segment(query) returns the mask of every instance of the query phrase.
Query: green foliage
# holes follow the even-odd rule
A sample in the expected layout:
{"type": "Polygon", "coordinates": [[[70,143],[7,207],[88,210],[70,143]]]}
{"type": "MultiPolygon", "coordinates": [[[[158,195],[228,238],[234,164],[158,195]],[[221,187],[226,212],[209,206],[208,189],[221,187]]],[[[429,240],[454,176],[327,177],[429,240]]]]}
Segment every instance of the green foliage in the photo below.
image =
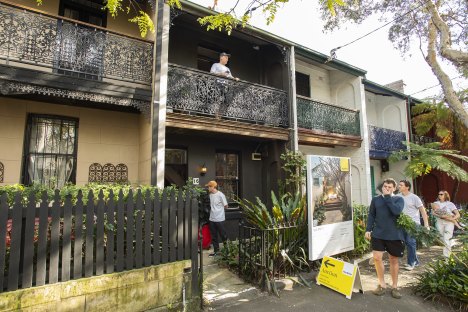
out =
{"type": "Polygon", "coordinates": [[[140,11],[138,16],[136,16],[133,18],[129,19],[130,22],[137,23],[138,26],[140,31],[141,37],[146,37],[148,30],[152,32],[153,34],[155,31],[155,27],[153,22],[151,18],[146,12],[142,11],[140,11]]]}
{"type": "Polygon", "coordinates": [[[326,218],[325,213],[326,210],[325,209],[324,202],[322,201],[318,201],[314,206],[314,210],[313,217],[314,221],[317,220],[317,225],[321,225],[322,223],[325,219],[326,218]]]}
{"type": "Polygon", "coordinates": [[[244,22],[242,22],[230,14],[225,13],[221,13],[216,15],[209,15],[198,19],[198,21],[202,26],[206,26],[207,31],[212,30],[225,31],[229,34],[231,34],[232,30],[244,22]]]}
{"type": "MultiPolygon", "coordinates": [[[[112,17],[115,18],[118,14],[119,11],[124,11],[122,5],[123,0],[105,0],[104,2],[105,8],[107,8],[112,17]]],[[[128,8],[127,11],[128,13],[128,8]]]]}
{"type": "Polygon", "coordinates": [[[432,227],[428,229],[420,225],[415,223],[408,215],[401,213],[397,220],[397,225],[404,230],[411,236],[413,237],[419,242],[426,246],[430,246],[436,243],[443,243],[440,238],[440,234],[438,230],[432,227]]]}
{"type": "Polygon", "coordinates": [[[444,150],[440,149],[441,143],[428,143],[423,145],[419,145],[409,142],[402,142],[409,147],[409,150],[402,150],[393,152],[389,158],[390,161],[395,162],[405,158],[410,158],[405,169],[405,175],[412,178],[428,174],[433,170],[436,169],[445,173],[454,179],[465,182],[468,181],[468,173],[461,167],[455,163],[450,159],[456,159],[462,162],[468,162],[468,156],[460,155],[460,151],[450,150],[444,150]]]}
{"type": "Polygon", "coordinates": [[[298,192],[302,193],[303,186],[305,185],[306,173],[306,161],[303,155],[300,151],[292,151],[286,150],[286,152],[280,155],[280,159],[283,161],[282,168],[286,176],[284,183],[285,193],[288,192],[294,194],[298,192]]]}
{"type": "Polygon", "coordinates": [[[442,299],[451,305],[455,309],[462,311],[468,311],[468,268],[465,263],[468,263],[468,250],[463,250],[457,254],[457,257],[451,257],[447,259],[441,259],[428,264],[428,269],[417,277],[417,282],[415,288],[415,292],[421,295],[426,299],[430,299],[434,301],[438,301],[442,299]]]}
{"type": "Polygon", "coordinates": [[[232,269],[236,268],[238,266],[239,250],[238,242],[237,240],[235,241],[227,240],[219,251],[215,260],[218,264],[222,266],[226,266],[232,269]]]}
{"type": "Polygon", "coordinates": [[[361,204],[353,204],[353,216],[354,238],[354,248],[353,253],[356,257],[364,254],[370,251],[370,243],[365,237],[369,207],[361,204]]]}

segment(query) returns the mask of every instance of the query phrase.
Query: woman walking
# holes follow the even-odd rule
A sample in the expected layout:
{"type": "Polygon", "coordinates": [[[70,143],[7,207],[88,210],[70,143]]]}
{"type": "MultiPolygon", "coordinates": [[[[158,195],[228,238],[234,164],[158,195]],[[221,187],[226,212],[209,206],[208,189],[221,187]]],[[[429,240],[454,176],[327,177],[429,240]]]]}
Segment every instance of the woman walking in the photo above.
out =
{"type": "Polygon", "coordinates": [[[460,215],[456,207],[450,200],[450,194],[446,191],[439,191],[438,196],[438,201],[433,203],[433,214],[436,218],[436,225],[439,232],[445,245],[443,250],[443,254],[445,257],[449,257],[451,252],[451,240],[456,220],[460,217],[460,215]]]}

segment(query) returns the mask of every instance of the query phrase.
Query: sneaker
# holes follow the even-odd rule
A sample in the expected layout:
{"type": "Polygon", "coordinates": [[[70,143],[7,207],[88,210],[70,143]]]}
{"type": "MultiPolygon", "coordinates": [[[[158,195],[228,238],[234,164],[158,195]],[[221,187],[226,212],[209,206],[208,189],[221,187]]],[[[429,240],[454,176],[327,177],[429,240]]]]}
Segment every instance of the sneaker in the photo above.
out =
{"type": "Polygon", "coordinates": [[[406,264],[404,268],[404,269],[408,271],[412,271],[415,267],[415,265],[412,265],[406,264]]]}
{"type": "Polygon", "coordinates": [[[217,253],[211,253],[207,256],[209,257],[213,257],[217,256],[217,253]]]}
{"type": "Polygon", "coordinates": [[[391,292],[391,296],[396,299],[400,299],[402,296],[398,289],[396,288],[392,288],[391,292]]]}
{"type": "Polygon", "coordinates": [[[385,294],[386,290],[386,288],[384,288],[380,285],[378,285],[378,287],[374,290],[372,292],[374,295],[381,296],[385,294]]]}

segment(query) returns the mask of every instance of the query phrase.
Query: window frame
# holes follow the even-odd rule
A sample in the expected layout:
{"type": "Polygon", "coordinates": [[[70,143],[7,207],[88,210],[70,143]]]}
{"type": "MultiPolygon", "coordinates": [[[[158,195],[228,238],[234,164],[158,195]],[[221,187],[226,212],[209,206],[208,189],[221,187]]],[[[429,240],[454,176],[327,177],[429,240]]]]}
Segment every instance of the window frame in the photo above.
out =
{"type": "MultiPolygon", "coordinates": [[[[296,90],[296,94],[305,97],[310,98],[311,96],[311,90],[310,79],[310,75],[297,71],[295,72],[296,90]],[[298,92],[298,81],[300,81],[300,79],[298,79],[298,77],[307,78],[307,95],[298,92]]],[[[305,87],[306,86],[305,81],[301,81],[304,83],[303,87],[305,87]]]]}
{"type": "MultiPolygon", "coordinates": [[[[23,147],[22,166],[21,180],[24,185],[31,185],[35,181],[31,181],[28,173],[29,169],[29,157],[32,153],[31,152],[31,146],[30,142],[32,134],[33,124],[34,117],[37,119],[42,118],[47,119],[60,120],[62,124],[64,121],[73,122],[75,123],[75,135],[74,140],[73,153],[69,154],[57,153],[47,153],[53,155],[70,155],[74,160],[73,168],[70,174],[70,179],[64,183],[69,183],[76,184],[77,162],[79,130],[79,119],[75,117],[63,116],[59,115],[41,114],[29,113],[27,117],[27,121],[25,127],[25,131],[23,147]]],[[[45,185],[41,179],[41,185],[45,185]]]]}

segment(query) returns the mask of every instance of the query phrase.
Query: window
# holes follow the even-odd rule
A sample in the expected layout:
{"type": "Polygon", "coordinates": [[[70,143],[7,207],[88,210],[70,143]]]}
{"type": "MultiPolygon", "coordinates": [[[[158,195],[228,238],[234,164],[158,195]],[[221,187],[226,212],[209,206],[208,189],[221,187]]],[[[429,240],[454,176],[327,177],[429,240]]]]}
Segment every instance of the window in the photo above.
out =
{"type": "Polygon", "coordinates": [[[197,69],[204,71],[210,72],[211,68],[211,66],[215,63],[219,62],[219,54],[223,51],[218,51],[214,49],[201,46],[198,46],[197,51],[197,69]]]}
{"type": "Polygon", "coordinates": [[[97,26],[106,27],[107,19],[107,11],[103,9],[103,0],[61,0],[59,8],[59,15],[76,20],[97,26]]]}
{"type": "Polygon", "coordinates": [[[23,184],[29,184],[38,183],[53,188],[61,188],[67,182],[76,183],[77,143],[78,119],[57,116],[37,115],[30,114],[28,118],[25,141],[25,146],[23,172],[23,184]]]}
{"type": "Polygon", "coordinates": [[[299,95],[306,97],[310,97],[311,96],[310,91],[310,76],[299,72],[296,72],[296,94],[299,95]]]}
{"type": "Polygon", "coordinates": [[[234,204],[234,199],[240,196],[239,189],[239,154],[232,152],[217,152],[215,162],[216,160],[216,171],[215,173],[216,177],[216,181],[218,184],[218,189],[224,193],[230,205],[234,204]]]}
{"type": "Polygon", "coordinates": [[[166,148],[165,153],[165,186],[176,185],[180,187],[185,185],[188,178],[187,154],[187,150],[183,148],[166,148]]]}

